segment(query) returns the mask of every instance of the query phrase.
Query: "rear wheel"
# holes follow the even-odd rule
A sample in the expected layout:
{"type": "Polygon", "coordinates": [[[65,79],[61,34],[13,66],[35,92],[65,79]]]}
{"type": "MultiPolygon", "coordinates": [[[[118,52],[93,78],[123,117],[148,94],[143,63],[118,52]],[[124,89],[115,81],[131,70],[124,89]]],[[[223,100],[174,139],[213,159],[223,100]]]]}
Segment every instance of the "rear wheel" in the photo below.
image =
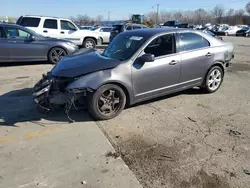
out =
{"type": "Polygon", "coordinates": [[[124,92],[119,86],[112,84],[106,84],[108,85],[101,86],[99,89],[89,96],[88,101],[88,109],[92,116],[97,120],[105,120],[113,118],[120,114],[121,112],[124,108],[126,103],[126,96],[124,92]]]}
{"type": "Polygon", "coordinates": [[[94,39],[90,38],[86,38],[83,43],[83,48],[95,48],[96,47],[96,43],[94,39]]]}
{"type": "Polygon", "coordinates": [[[208,73],[205,79],[203,84],[203,88],[206,92],[211,93],[212,93],[218,90],[220,87],[223,81],[224,74],[222,70],[219,66],[215,66],[211,68],[208,73]]]}
{"type": "Polygon", "coordinates": [[[67,55],[66,51],[63,49],[59,47],[54,47],[56,48],[52,48],[49,52],[48,55],[48,59],[50,63],[55,64],[56,64],[60,61],[63,56],[67,55]]]}

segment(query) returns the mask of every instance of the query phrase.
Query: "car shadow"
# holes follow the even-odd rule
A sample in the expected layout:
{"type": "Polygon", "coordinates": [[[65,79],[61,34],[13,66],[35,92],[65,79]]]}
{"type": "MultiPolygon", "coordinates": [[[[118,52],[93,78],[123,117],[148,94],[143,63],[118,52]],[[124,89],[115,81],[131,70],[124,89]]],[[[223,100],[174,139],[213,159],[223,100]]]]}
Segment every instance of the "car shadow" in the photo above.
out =
{"type": "MultiPolygon", "coordinates": [[[[83,109],[77,109],[77,110],[73,108],[69,113],[69,118],[62,108],[57,110],[58,111],[51,112],[47,114],[46,113],[42,113],[38,110],[37,106],[33,101],[32,97],[32,93],[33,89],[31,88],[23,88],[25,89],[15,90],[11,91],[0,96],[0,107],[1,105],[0,114],[0,126],[11,126],[18,127],[17,123],[24,122],[31,122],[41,126],[46,126],[46,123],[42,123],[40,120],[44,120],[56,122],[57,123],[48,123],[50,124],[67,123],[72,123],[71,119],[75,121],[72,122],[84,122],[93,121],[93,120],[87,111],[83,109]]],[[[173,94],[168,95],[149,100],[127,107],[128,108],[132,108],[138,106],[147,104],[153,102],[163,100],[169,98],[175,97],[179,95],[201,95],[205,93],[199,89],[195,88],[173,94]]]]}
{"type": "MultiPolygon", "coordinates": [[[[15,90],[11,91],[0,96],[0,126],[11,126],[18,127],[17,123],[24,122],[32,122],[41,126],[45,126],[45,124],[39,121],[42,120],[53,121],[59,123],[73,123],[67,116],[63,109],[60,109],[54,112],[47,113],[42,113],[38,110],[37,105],[33,102],[32,95],[32,88],[24,88],[26,89],[15,90]]],[[[69,114],[70,118],[76,122],[82,122],[93,121],[86,110],[75,110],[73,107],[69,114]]],[[[53,122],[52,122],[48,124],[53,124],[53,122]]]]}

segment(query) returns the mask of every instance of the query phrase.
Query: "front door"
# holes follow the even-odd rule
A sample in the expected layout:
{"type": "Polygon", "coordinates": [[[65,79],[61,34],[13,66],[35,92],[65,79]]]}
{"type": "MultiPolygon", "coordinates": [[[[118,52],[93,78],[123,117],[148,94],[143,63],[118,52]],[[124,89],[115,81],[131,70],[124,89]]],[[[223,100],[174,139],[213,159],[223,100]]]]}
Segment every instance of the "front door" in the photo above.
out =
{"type": "Polygon", "coordinates": [[[0,26],[0,62],[5,62],[6,60],[6,62],[10,60],[10,46],[7,41],[7,39],[5,35],[4,29],[0,26]]]}
{"type": "Polygon", "coordinates": [[[8,26],[4,28],[7,36],[7,42],[10,49],[10,60],[13,61],[28,61],[35,60],[33,61],[42,60],[46,60],[47,56],[45,52],[45,47],[43,43],[38,40],[33,41],[32,39],[31,41],[31,34],[24,30],[18,28],[16,27],[8,26]]]}
{"type": "Polygon", "coordinates": [[[146,62],[142,64],[135,62],[132,67],[132,75],[133,89],[136,101],[138,101],[157,96],[170,92],[174,90],[178,87],[180,76],[181,64],[180,55],[176,53],[176,49],[175,34],[167,34],[158,37],[154,39],[149,43],[144,50],[139,56],[145,53],[150,54],[154,54],[155,58],[155,62],[146,62]]]}
{"type": "Polygon", "coordinates": [[[66,20],[60,20],[60,38],[66,39],[71,41],[77,45],[82,45],[81,37],[77,36],[76,34],[78,30],[76,26],[71,22],[66,20]]]}
{"type": "Polygon", "coordinates": [[[205,38],[198,34],[190,32],[179,33],[180,38],[181,48],[181,59],[182,63],[181,74],[180,82],[184,85],[191,85],[202,82],[207,70],[208,70],[214,60],[214,54],[212,48],[210,48],[210,44],[205,38]]]}

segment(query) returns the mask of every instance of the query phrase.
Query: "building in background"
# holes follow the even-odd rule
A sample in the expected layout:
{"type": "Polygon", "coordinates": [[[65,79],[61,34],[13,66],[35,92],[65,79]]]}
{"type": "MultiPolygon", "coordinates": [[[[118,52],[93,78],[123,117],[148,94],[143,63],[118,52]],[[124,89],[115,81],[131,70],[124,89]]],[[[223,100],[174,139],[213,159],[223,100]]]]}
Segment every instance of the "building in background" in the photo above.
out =
{"type": "Polygon", "coordinates": [[[0,22],[8,22],[8,16],[0,16],[0,22]]]}

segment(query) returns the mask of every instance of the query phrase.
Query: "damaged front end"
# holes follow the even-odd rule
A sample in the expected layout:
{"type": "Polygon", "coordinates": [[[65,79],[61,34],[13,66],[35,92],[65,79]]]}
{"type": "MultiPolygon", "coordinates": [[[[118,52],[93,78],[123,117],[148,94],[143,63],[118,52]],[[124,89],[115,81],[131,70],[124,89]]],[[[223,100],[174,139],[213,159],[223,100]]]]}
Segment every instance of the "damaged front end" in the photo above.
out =
{"type": "Polygon", "coordinates": [[[67,115],[70,120],[73,121],[69,116],[69,112],[73,106],[76,110],[79,106],[80,109],[85,104],[85,100],[87,95],[87,92],[91,92],[93,90],[82,88],[72,89],[68,90],[67,88],[68,84],[69,84],[77,80],[79,78],[77,78],[56,77],[51,75],[51,72],[49,72],[45,75],[43,75],[42,79],[34,86],[33,97],[34,100],[37,105],[46,112],[55,111],[58,107],[62,107],[64,108],[67,115]]]}

